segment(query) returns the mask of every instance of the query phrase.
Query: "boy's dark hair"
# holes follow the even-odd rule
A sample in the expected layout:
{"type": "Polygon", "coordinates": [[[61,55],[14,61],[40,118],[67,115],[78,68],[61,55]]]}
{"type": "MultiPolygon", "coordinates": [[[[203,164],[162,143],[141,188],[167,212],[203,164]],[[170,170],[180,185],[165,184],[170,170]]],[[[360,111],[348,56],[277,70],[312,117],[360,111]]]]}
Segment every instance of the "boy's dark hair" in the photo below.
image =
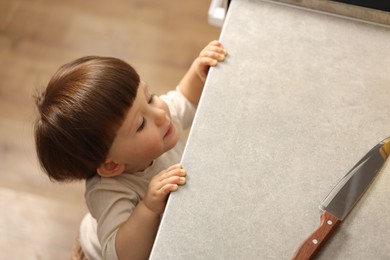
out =
{"type": "Polygon", "coordinates": [[[86,179],[96,174],[96,170],[105,160],[116,134],[136,96],[140,79],[136,71],[128,64],[121,60],[115,58],[90,56],[78,59],[63,66],[52,77],[45,91],[36,100],[39,116],[35,124],[35,140],[37,154],[41,165],[52,181],[69,181],[86,179]]]}

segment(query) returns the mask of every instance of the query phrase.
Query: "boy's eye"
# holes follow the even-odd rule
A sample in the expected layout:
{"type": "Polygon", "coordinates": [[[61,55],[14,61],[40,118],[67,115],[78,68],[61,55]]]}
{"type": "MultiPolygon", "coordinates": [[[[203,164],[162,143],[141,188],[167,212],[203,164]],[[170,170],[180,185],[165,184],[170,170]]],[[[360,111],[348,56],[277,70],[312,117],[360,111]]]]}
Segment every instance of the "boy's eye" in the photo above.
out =
{"type": "Polygon", "coordinates": [[[148,101],[148,104],[151,104],[155,95],[156,94],[151,94],[151,95],[148,101]]]}
{"type": "Polygon", "coordinates": [[[146,122],[144,116],[142,119],[142,122],[140,126],[138,127],[137,132],[139,132],[143,130],[145,126],[146,122]]]}

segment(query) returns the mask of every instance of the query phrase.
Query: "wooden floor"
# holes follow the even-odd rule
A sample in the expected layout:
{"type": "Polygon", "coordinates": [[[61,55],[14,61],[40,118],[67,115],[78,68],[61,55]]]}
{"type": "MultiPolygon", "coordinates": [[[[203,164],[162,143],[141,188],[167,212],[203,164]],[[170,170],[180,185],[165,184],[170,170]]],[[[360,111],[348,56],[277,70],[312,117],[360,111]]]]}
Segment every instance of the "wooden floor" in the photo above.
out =
{"type": "Polygon", "coordinates": [[[183,1],[155,0],[0,0],[0,206],[1,210],[0,231],[0,259],[69,259],[72,241],[78,230],[80,220],[86,211],[83,195],[83,183],[63,184],[51,183],[38,167],[34,148],[32,126],[36,113],[32,97],[37,89],[42,89],[59,66],[66,62],[85,55],[107,55],[122,58],[134,66],[155,92],[159,94],[174,88],[194,58],[206,43],[219,37],[220,29],[207,24],[208,0],[189,0],[183,1]]]}

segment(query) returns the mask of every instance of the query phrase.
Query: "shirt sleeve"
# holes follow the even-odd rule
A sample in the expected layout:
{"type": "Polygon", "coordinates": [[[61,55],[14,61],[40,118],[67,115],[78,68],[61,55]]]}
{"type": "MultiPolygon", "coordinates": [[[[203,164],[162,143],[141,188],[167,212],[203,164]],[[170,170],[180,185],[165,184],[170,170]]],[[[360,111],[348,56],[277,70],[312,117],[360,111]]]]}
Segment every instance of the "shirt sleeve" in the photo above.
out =
{"type": "Polygon", "coordinates": [[[94,183],[93,188],[86,193],[86,200],[92,216],[96,219],[98,228],[97,229],[97,235],[101,245],[101,251],[103,259],[117,259],[115,244],[116,235],[120,225],[128,219],[137,204],[138,204],[139,198],[136,193],[127,187],[125,187],[116,182],[115,178],[104,178],[103,182],[94,183]],[[110,203],[105,203],[106,201],[110,203]]]}
{"type": "Polygon", "coordinates": [[[189,101],[182,93],[178,87],[174,91],[170,91],[166,94],[159,97],[166,102],[169,108],[172,117],[176,117],[181,123],[184,130],[190,127],[194,118],[196,110],[196,106],[189,101]]]}

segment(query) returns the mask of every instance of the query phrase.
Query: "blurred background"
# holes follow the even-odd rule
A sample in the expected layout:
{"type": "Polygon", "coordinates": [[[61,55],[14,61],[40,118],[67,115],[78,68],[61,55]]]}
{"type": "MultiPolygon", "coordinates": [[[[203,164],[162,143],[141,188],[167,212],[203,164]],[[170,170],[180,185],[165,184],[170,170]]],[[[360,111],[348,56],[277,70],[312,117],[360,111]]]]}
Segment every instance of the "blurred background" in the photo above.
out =
{"type": "Polygon", "coordinates": [[[188,0],[184,1],[162,0],[24,0],[0,0],[0,209],[0,259],[69,259],[73,241],[78,231],[79,223],[87,210],[83,198],[84,183],[59,184],[50,182],[38,166],[33,139],[33,123],[37,114],[32,97],[38,90],[42,90],[58,67],[76,58],[87,55],[113,56],[123,59],[135,67],[142,77],[156,94],[161,94],[175,87],[201,49],[210,41],[219,38],[220,28],[208,24],[207,15],[210,0],[188,0]]]}

